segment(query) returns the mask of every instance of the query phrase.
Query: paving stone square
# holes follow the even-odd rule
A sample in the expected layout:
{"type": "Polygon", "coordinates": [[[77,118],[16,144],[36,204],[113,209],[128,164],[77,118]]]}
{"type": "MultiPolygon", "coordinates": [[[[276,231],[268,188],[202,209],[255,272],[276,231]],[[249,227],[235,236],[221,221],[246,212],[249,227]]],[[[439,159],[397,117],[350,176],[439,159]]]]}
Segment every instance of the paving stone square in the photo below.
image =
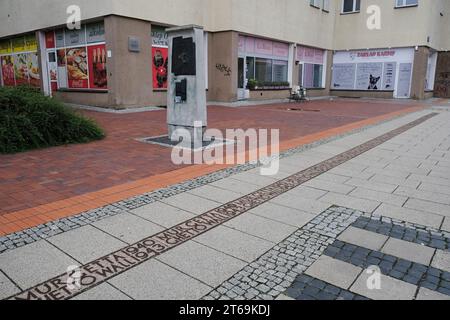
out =
{"type": "Polygon", "coordinates": [[[112,236],[92,226],[86,226],[81,228],[58,235],[48,239],[51,244],[83,264],[92,261],[105,255],[125,247],[127,243],[112,236]]]}
{"type": "Polygon", "coordinates": [[[169,205],[158,201],[151,204],[143,206],[139,208],[130,211],[131,213],[154,223],[155,224],[168,228],[172,227],[180,223],[193,218],[196,214],[191,213],[169,205]]]}
{"type": "Polygon", "coordinates": [[[362,271],[362,269],[354,266],[347,263],[343,262],[324,256],[321,256],[306,272],[306,274],[342,288],[349,289],[352,284],[360,274],[362,271]]]}
{"type": "Polygon", "coordinates": [[[383,235],[378,234],[373,232],[366,231],[362,229],[351,227],[349,227],[346,231],[339,236],[338,239],[339,240],[373,250],[378,251],[382,248],[388,239],[388,237],[383,235]]]}
{"type": "Polygon", "coordinates": [[[430,265],[432,259],[434,255],[436,250],[419,244],[409,242],[402,240],[390,238],[385,244],[381,251],[384,253],[399,257],[407,260],[419,263],[425,265],[430,265]]]}
{"type": "Polygon", "coordinates": [[[356,293],[374,300],[413,300],[416,292],[417,291],[417,287],[408,283],[403,282],[393,278],[382,275],[380,281],[381,285],[381,289],[368,289],[368,282],[370,275],[366,273],[362,273],[356,281],[352,286],[350,290],[356,293]]]}
{"type": "Polygon", "coordinates": [[[212,287],[216,287],[222,283],[247,265],[245,262],[213,249],[195,242],[190,241],[158,257],[158,260],[166,264],[207,284],[212,287]]]}

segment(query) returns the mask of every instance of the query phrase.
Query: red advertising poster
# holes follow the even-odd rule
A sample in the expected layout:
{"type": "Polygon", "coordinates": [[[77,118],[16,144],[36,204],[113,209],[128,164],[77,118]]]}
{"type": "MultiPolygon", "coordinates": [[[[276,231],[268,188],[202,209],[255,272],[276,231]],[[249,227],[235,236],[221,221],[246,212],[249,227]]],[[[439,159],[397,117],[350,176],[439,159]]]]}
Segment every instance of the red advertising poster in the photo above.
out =
{"type": "Polygon", "coordinates": [[[2,56],[1,58],[1,62],[3,82],[5,86],[13,86],[15,85],[14,72],[14,66],[12,58],[12,56],[2,56]]]}
{"type": "Polygon", "coordinates": [[[55,36],[54,31],[50,31],[45,33],[46,47],[48,49],[55,48],[56,45],[55,40],[55,36]]]}
{"type": "Polygon", "coordinates": [[[75,48],[67,49],[66,58],[68,78],[68,87],[75,89],[83,89],[88,88],[88,71],[87,56],[86,47],[79,47],[75,48]]]}
{"type": "Polygon", "coordinates": [[[89,84],[91,89],[107,89],[107,76],[106,57],[107,59],[106,52],[106,47],[103,43],[102,45],[90,46],[88,47],[89,75],[89,84]]]}
{"type": "Polygon", "coordinates": [[[25,85],[29,84],[28,69],[28,67],[27,54],[18,54],[13,56],[15,80],[16,80],[16,85],[25,85]]]}
{"type": "Polygon", "coordinates": [[[154,47],[153,46],[152,51],[153,60],[152,58],[153,81],[153,89],[167,89],[168,67],[168,48],[154,47]]]}
{"type": "Polygon", "coordinates": [[[40,75],[39,68],[38,55],[35,51],[35,53],[29,53],[27,54],[27,58],[28,72],[30,85],[36,87],[40,87],[40,75]]]}

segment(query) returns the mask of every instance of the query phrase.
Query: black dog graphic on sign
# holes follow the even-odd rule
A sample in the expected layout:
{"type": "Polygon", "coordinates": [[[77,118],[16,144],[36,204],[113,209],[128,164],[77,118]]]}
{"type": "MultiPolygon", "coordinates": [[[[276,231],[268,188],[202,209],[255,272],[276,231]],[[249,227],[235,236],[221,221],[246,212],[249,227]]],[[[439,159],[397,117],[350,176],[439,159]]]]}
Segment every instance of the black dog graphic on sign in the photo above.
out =
{"type": "Polygon", "coordinates": [[[368,90],[378,90],[378,86],[377,85],[379,81],[382,78],[380,77],[374,77],[371,73],[370,76],[370,80],[368,90]]]}

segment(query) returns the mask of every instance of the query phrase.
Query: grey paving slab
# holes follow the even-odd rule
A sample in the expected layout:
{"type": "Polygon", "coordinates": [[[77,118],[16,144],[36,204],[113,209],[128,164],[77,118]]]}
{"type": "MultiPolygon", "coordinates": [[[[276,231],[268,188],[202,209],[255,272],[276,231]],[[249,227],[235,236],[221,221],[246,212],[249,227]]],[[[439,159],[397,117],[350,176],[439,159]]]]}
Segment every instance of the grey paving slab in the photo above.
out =
{"type": "Polygon", "coordinates": [[[273,184],[277,180],[270,177],[257,174],[247,173],[249,172],[245,172],[243,173],[237,174],[230,177],[232,179],[241,181],[253,184],[262,187],[273,184]]]}
{"type": "Polygon", "coordinates": [[[389,193],[372,190],[360,187],[358,187],[349,194],[349,196],[381,202],[400,207],[402,207],[408,199],[408,197],[396,195],[389,193]]]}
{"type": "Polygon", "coordinates": [[[16,294],[20,293],[20,289],[13,283],[11,281],[0,269],[0,300],[5,299],[15,294],[16,294]]]}
{"type": "MultiPolygon", "coordinates": [[[[387,170],[396,170],[404,172],[413,174],[428,175],[430,172],[430,170],[423,168],[418,168],[418,166],[421,162],[414,163],[414,165],[409,165],[403,160],[399,159],[394,161],[396,161],[395,163],[397,164],[391,164],[386,167],[387,170]],[[400,165],[401,161],[402,162],[404,163],[400,165]]],[[[411,178],[414,180],[419,180],[421,179],[417,179],[411,178]]]]}
{"type": "Polygon", "coordinates": [[[203,198],[186,192],[181,194],[170,197],[166,199],[161,200],[161,202],[165,203],[178,208],[198,215],[204,213],[221,206],[221,203],[203,198]]]}
{"type": "Polygon", "coordinates": [[[404,207],[407,208],[424,211],[432,213],[443,216],[450,217],[450,205],[448,205],[417,199],[411,198],[405,203],[404,207]]]}
{"type": "Polygon", "coordinates": [[[187,191],[191,194],[214,201],[224,204],[232,201],[242,197],[242,194],[214,187],[214,186],[207,185],[202,187],[201,187],[187,191]]]}
{"type": "Polygon", "coordinates": [[[297,228],[301,228],[305,225],[316,216],[313,214],[290,208],[278,205],[271,203],[266,203],[248,212],[253,214],[293,226],[297,228]]]}
{"type": "Polygon", "coordinates": [[[126,295],[109,284],[108,283],[104,283],[100,285],[75,297],[70,300],[83,301],[120,301],[131,300],[131,298],[126,295]]]}
{"type": "Polygon", "coordinates": [[[450,187],[450,179],[447,179],[435,177],[431,177],[426,175],[413,174],[412,173],[408,179],[419,180],[423,182],[426,182],[438,185],[447,186],[445,187],[450,187]]]}
{"type": "Polygon", "coordinates": [[[439,178],[450,179],[450,175],[449,171],[433,170],[431,170],[431,172],[429,174],[430,177],[435,177],[439,178]]]}
{"type": "Polygon", "coordinates": [[[249,213],[246,213],[242,215],[229,221],[225,225],[229,227],[246,233],[275,243],[279,243],[298,229],[295,227],[289,226],[285,224],[271,220],[249,213]]]}
{"type": "Polygon", "coordinates": [[[134,215],[125,213],[108,218],[104,219],[94,223],[93,224],[96,228],[100,229],[107,233],[112,235],[117,238],[129,244],[131,244],[146,238],[159,232],[165,229],[164,228],[156,224],[134,215]]]}
{"type": "Polygon", "coordinates": [[[178,270],[213,287],[217,287],[247,265],[247,263],[198,243],[190,241],[167,252],[157,258],[157,259],[178,270]]]}
{"type": "Polygon", "coordinates": [[[351,162],[345,162],[337,167],[338,169],[349,170],[356,173],[360,173],[367,169],[369,167],[368,165],[351,162]]]}
{"type": "Polygon", "coordinates": [[[369,181],[361,179],[354,178],[344,183],[348,185],[356,187],[362,187],[369,190],[380,191],[380,192],[391,193],[399,186],[397,185],[393,185],[385,183],[377,182],[373,181],[369,181]]]}
{"type": "Polygon", "coordinates": [[[407,260],[419,263],[425,265],[430,265],[430,264],[435,252],[435,249],[414,243],[406,241],[393,238],[390,238],[386,243],[382,249],[381,252],[407,260]]]}
{"type": "Polygon", "coordinates": [[[0,255],[0,269],[22,289],[26,289],[43,282],[53,277],[66,272],[68,267],[80,264],[50,244],[45,241],[39,241],[0,255]]]}
{"type": "Polygon", "coordinates": [[[161,202],[154,202],[154,203],[147,205],[131,211],[130,212],[140,217],[159,225],[169,228],[179,224],[196,216],[195,214],[180,209],[161,202]]]}
{"type": "Polygon", "coordinates": [[[332,205],[332,203],[328,203],[324,201],[317,201],[310,199],[302,198],[292,194],[286,193],[268,202],[270,203],[277,204],[310,213],[315,214],[320,214],[332,205]]]}
{"type": "Polygon", "coordinates": [[[400,186],[394,193],[394,194],[408,197],[427,201],[444,204],[449,205],[450,205],[450,196],[448,195],[438,193],[434,192],[430,192],[421,190],[417,190],[417,188],[410,188],[402,186],[400,186]]]}
{"type": "Polygon", "coordinates": [[[363,179],[367,180],[374,176],[377,173],[365,172],[367,171],[361,172],[355,172],[351,170],[337,167],[338,168],[331,169],[328,173],[339,175],[351,178],[356,178],[363,179]]]}
{"type": "Polygon", "coordinates": [[[256,185],[238,180],[233,179],[229,178],[227,178],[211,183],[210,185],[218,188],[235,192],[245,195],[253,192],[259,189],[260,189],[260,187],[256,185]]]}
{"type": "Polygon", "coordinates": [[[422,211],[421,211],[398,207],[386,204],[382,204],[374,213],[376,215],[388,217],[402,221],[407,222],[415,223],[421,225],[428,226],[436,228],[440,228],[441,224],[443,220],[443,217],[438,215],[422,211]]]}
{"type": "Polygon", "coordinates": [[[275,300],[282,301],[294,301],[296,300],[283,294],[282,294],[275,299],[275,300]]]}
{"type": "Polygon", "coordinates": [[[323,174],[322,174],[319,176],[320,180],[325,181],[333,182],[334,183],[338,183],[342,184],[351,179],[350,177],[343,176],[334,174],[332,173],[327,172],[323,174]]]}
{"type": "Polygon", "coordinates": [[[407,179],[389,176],[388,176],[381,174],[376,174],[368,181],[371,181],[390,184],[393,185],[397,185],[401,187],[407,187],[415,189],[421,184],[421,181],[417,180],[407,179]]]}
{"type": "Polygon", "coordinates": [[[450,232],[450,217],[446,217],[443,224],[442,223],[442,227],[441,229],[445,231],[450,232]]]}
{"type": "MultiPolygon", "coordinates": [[[[370,167],[364,171],[364,173],[371,174],[376,175],[374,174],[379,174],[388,176],[406,179],[410,176],[410,173],[401,171],[385,169],[375,168],[373,168],[370,167]]],[[[416,180],[418,179],[414,179],[412,180],[416,180]]]]}
{"type": "Polygon", "coordinates": [[[305,187],[309,187],[322,190],[329,191],[342,194],[348,194],[353,190],[356,188],[354,186],[350,186],[342,183],[336,183],[324,180],[322,180],[320,176],[319,178],[314,179],[309,181],[304,184],[305,187]]]}
{"type": "Polygon", "coordinates": [[[338,237],[338,240],[373,250],[378,251],[381,249],[388,239],[387,236],[368,231],[358,228],[350,227],[338,237]]]}
{"type": "Polygon", "coordinates": [[[146,262],[116,277],[109,281],[114,286],[134,299],[139,300],[198,300],[209,292],[212,288],[197,280],[182,273],[154,259],[146,262]]]}
{"type": "Polygon", "coordinates": [[[92,226],[88,225],[50,238],[47,240],[64,252],[84,264],[127,246],[125,242],[119,240],[92,226]]]}
{"type": "Polygon", "coordinates": [[[380,202],[376,201],[359,198],[330,192],[318,200],[320,201],[336,205],[363,211],[369,213],[373,212],[380,204],[380,202]]]}
{"type": "Polygon", "coordinates": [[[326,256],[321,256],[305,273],[310,276],[329,283],[333,285],[337,286],[343,289],[348,289],[359,275],[362,271],[362,269],[358,267],[352,265],[326,256]]]}
{"type": "Polygon", "coordinates": [[[436,268],[442,270],[449,272],[450,272],[450,252],[446,251],[438,250],[437,251],[434,257],[431,265],[436,268]]]}
{"type": "Polygon", "coordinates": [[[433,291],[429,289],[422,287],[419,290],[416,300],[429,301],[450,300],[450,296],[446,295],[443,294],[436,291],[433,291]]]}
{"type": "Polygon", "coordinates": [[[381,281],[381,289],[376,289],[370,290],[368,284],[368,280],[371,275],[364,271],[357,280],[350,290],[355,293],[369,298],[375,300],[413,300],[417,291],[417,287],[413,285],[384,275],[380,275],[381,281]]]}
{"type": "Polygon", "coordinates": [[[317,200],[318,199],[325,195],[328,191],[324,190],[321,190],[313,188],[308,187],[304,185],[301,185],[283,194],[289,196],[293,196],[297,198],[317,200]]]}
{"type": "Polygon", "coordinates": [[[235,257],[244,261],[251,262],[255,260],[275,245],[271,242],[267,241],[227,227],[220,226],[196,238],[195,241],[202,244],[235,257]]]}
{"type": "Polygon", "coordinates": [[[431,183],[427,182],[422,182],[419,187],[418,189],[421,190],[425,191],[434,192],[442,194],[446,194],[446,195],[450,196],[450,187],[431,183]]]}

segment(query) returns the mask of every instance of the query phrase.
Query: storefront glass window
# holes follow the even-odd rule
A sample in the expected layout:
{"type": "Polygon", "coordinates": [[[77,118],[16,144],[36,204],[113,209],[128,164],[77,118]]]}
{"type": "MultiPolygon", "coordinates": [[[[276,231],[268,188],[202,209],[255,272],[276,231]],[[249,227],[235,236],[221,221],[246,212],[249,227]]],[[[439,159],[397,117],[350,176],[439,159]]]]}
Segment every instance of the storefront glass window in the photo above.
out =
{"type": "Polygon", "coordinates": [[[249,79],[255,79],[255,58],[253,57],[248,57],[246,58],[247,70],[247,74],[246,78],[249,79]]]}
{"type": "Polygon", "coordinates": [[[273,81],[276,82],[286,82],[288,78],[288,62],[286,61],[274,60],[273,65],[273,81]]]}
{"type": "Polygon", "coordinates": [[[272,80],[272,60],[268,59],[260,58],[256,58],[255,63],[255,79],[260,82],[271,82],[272,80]]]}
{"type": "Polygon", "coordinates": [[[305,63],[304,66],[303,85],[307,88],[322,88],[323,66],[324,65],[316,64],[311,64],[305,63]]]}

